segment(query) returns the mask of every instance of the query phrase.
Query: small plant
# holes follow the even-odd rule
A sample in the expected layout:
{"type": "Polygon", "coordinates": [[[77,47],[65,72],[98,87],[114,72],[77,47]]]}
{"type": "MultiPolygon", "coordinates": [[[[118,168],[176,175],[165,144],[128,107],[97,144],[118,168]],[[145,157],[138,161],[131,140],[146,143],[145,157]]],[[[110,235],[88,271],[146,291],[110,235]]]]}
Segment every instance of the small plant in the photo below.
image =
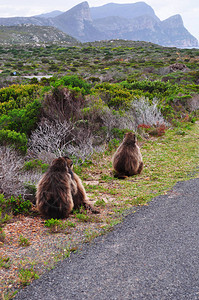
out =
{"type": "Polygon", "coordinates": [[[76,217],[79,221],[84,222],[88,222],[89,220],[89,216],[84,214],[79,213],[75,215],[77,216],[76,217]]]}
{"type": "Polygon", "coordinates": [[[70,252],[71,254],[70,249],[64,249],[64,252],[63,257],[66,258],[70,257],[70,252]]]}
{"type": "Polygon", "coordinates": [[[26,286],[30,284],[33,279],[38,279],[39,277],[39,276],[34,270],[32,266],[30,269],[23,269],[25,268],[20,269],[19,274],[19,278],[20,284],[23,284],[21,285],[26,286]]]}
{"type": "Polygon", "coordinates": [[[91,229],[85,229],[84,234],[86,238],[86,241],[89,242],[93,240],[93,239],[99,235],[99,232],[96,231],[91,229]]]}
{"type": "Polygon", "coordinates": [[[69,221],[65,224],[68,226],[74,228],[76,227],[76,224],[70,221],[69,221]]]}
{"type": "Polygon", "coordinates": [[[11,207],[12,210],[14,215],[21,214],[28,214],[32,206],[31,202],[28,200],[24,200],[20,194],[18,197],[11,196],[11,198],[7,200],[7,205],[11,207]]]}
{"type": "Polygon", "coordinates": [[[52,219],[45,220],[44,225],[49,228],[51,232],[55,233],[59,232],[65,228],[65,224],[60,220],[51,218],[52,219]]]}
{"type": "Polygon", "coordinates": [[[88,217],[86,210],[85,212],[82,207],[78,210],[73,211],[73,213],[78,220],[82,222],[88,222],[90,219],[89,215],[88,217]]]}
{"type": "Polygon", "coordinates": [[[4,243],[5,239],[5,233],[1,227],[0,228],[0,242],[3,243],[4,243]]]}
{"type": "Polygon", "coordinates": [[[5,214],[3,217],[1,210],[0,212],[0,225],[3,224],[7,223],[12,217],[12,215],[5,214]]]}
{"type": "Polygon", "coordinates": [[[6,268],[6,269],[10,268],[11,262],[9,257],[4,257],[0,256],[0,268],[6,268]]]}
{"type": "Polygon", "coordinates": [[[165,124],[160,124],[158,122],[154,128],[152,127],[150,131],[147,132],[152,136],[160,136],[164,135],[167,128],[165,124]]]}
{"type": "Polygon", "coordinates": [[[19,241],[19,245],[25,247],[29,246],[30,244],[29,240],[21,235],[20,234],[19,241]]]}
{"type": "Polygon", "coordinates": [[[106,206],[106,202],[102,199],[98,199],[95,203],[94,205],[98,207],[105,207],[106,206]]]}

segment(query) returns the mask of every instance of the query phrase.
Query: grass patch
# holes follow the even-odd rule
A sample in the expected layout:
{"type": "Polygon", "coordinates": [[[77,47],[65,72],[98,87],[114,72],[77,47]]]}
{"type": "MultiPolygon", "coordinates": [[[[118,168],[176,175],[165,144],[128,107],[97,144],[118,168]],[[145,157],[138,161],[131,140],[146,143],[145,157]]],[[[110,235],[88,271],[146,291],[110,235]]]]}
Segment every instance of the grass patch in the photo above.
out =
{"type": "Polygon", "coordinates": [[[25,247],[26,247],[30,246],[30,244],[29,240],[21,235],[20,234],[19,241],[19,245],[25,247]]]}
{"type": "Polygon", "coordinates": [[[0,256],[0,268],[2,268],[9,269],[11,264],[10,258],[8,257],[4,257],[0,256]]]}
{"type": "Polygon", "coordinates": [[[37,279],[39,278],[38,274],[34,271],[33,267],[32,267],[28,269],[21,268],[19,272],[19,280],[21,285],[26,286],[30,284],[33,279],[37,279]]]}
{"type": "MultiPolygon", "coordinates": [[[[123,180],[113,178],[110,180],[110,174],[109,161],[116,148],[111,150],[107,155],[103,161],[95,162],[96,169],[99,169],[102,163],[105,170],[108,175],[103,177],[107,179],[105,183],[101,183],[88,188],[89,192],[108,194],[110,197],[114,196],[114,211],[120,211],[121,207],[125,209],[131,209],[133,206],[144,205],[153,198],[164,193],[173,187],[178,181],[187,180],[197,176],[198,173],[197,168],[199,165],[199,143],[198,139],[199,125],[196,121],[196,124],[189,124],[189,126],[184,128],[185,134],[180,136],[178,133],[179,128],[172,130],[167,130],[164,136],[160,137],[156,137],[143,143],[141,150],[143,156],[144,164],[143,172],[139,175],[129,177],[123,180]],[[107,162],[105,166],[105,161],[107,162]]],[[[98,206],[104,200],[97,200],[96,205],[98,206]]],[[[86,173],[86,168],[81,171],[86,173]]]]}
{"type": "Polygon", "coordinates": [[[62,231],[66,228],[66,224],[61,220],[60,219],[56,219],[50,218],[52,219],[45,220],[44,225],[50,229],[50,232],[55,233],[61,232],[62,231]]]}

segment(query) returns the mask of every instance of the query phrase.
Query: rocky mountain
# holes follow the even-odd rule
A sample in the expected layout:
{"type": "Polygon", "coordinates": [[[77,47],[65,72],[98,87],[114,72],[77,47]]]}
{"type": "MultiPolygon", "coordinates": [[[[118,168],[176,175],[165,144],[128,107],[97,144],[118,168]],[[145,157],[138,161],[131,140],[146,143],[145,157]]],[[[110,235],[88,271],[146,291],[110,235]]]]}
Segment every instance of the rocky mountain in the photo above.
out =
{"type": "Polygon", "coordinates": [[[78,41],[74,39],[74,38],[59,30],[55,28],[48,26],[40,26],[34,25],[30,24],[32,25],[27,25],[5,26],[0,26],[0,44],[24,44],[28,43],[29,44],[42,43],[63,42],[74,43],[78,41]]]}
{"type": "Polygon", "coordinates": [[[97,28],[93,25],[93,22],[91,17],[90,10],[89,6],[87,2],[82,2],[81,4],[77,5],[71,9],[66,12],[59,15],[50,21],[54,22],[54,26],[83,42],[98,40],[103,39],[103,33],[99,32],[97,28]]]}
{"type": "Polygon", "coordinates": [[[93,19],[93,23],[96,28],[107,36],[108,34],[108,39],[114,39],[118,38],[120,39],[139,40],[155,43],[164,46],[189,47],[198,47],[198,42],[196,38],[190,34],[184,26],[183,21],[180,15],[176,15],[162,21],[156,16],[154,10],[150,6],[143,2],[139,2],[131,4],[117,4],[111,3],[99,7],[91,8],[91,15],[93,19]]]}
{"type": "Polygon", "coordinates": [[[159,21],[159,19],[155,14],[154,10],[148,5],[144,2],[136,2],[138,3],[126,4],[121,4],[111,3],[98,7],[94,7],[90,9],[92,20],[115,16],[116,16],[128,19],[132,19],[143,15],[148,15],[152,17],[156,20],[159,21]]]}
{"type": "Polygon", "coordinates": [[[152,42],[164,46],[187,47],[198,47],[198,42],[196,38],[190,34],[184,26],[183,21],[180,15],[176,15],[162,21],[156,16],[154,10],[144,2],[140,2],[129,4],[119,4],[111,3],[98,7],[90,8],[87,1],[85,1],[75,6],[71,9],[63,13],[58,11],[38,16],[34,16],[29,18],[0,18],[0,25],[4,25],[33,24],[41,26],[53,26],[72,36],[82,42],[116,39],[125,39],[152,42]]]}

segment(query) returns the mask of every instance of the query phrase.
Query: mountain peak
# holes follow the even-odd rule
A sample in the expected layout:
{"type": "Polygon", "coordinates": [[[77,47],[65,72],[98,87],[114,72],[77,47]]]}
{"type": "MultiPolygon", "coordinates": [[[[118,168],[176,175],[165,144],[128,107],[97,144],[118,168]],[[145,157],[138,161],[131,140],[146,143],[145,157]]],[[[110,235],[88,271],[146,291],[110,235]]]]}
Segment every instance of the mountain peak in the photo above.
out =
{"type": "Polygon", "coordinates": [[[163,21],[162,20],[162,24],[167,26],[168,27],[172,27],[173,29],[173,27],[177,28],[182,27],[184,26],[182,18],[180,14],[175,14],[177,15],[174,15],[170,17],[163,21]]]}
{"type": "Polygon", "coordinates": [[[100,19],[100,18],[116,16],[124,18],[131,19],[142,16],[143,14],[151,16],[159,22],[159,18],[156,16],[154,11],[151,6],[150,6],[144,2],[137,2],[135,3],[122,4],[114,3],[110,3],[97,7],[91,7],[91,15],[93,19],[100,19]]]}
{"type": "Polygon", "coordinates": [[[60,15],[56,17],[56,19],[68,17],[77,18],[82,21],[84,20],[88,21],[92,21],[90,13],[90,10],[89,5],[87,1],[85,1],[75,6],[69,10],[60,15]]]}

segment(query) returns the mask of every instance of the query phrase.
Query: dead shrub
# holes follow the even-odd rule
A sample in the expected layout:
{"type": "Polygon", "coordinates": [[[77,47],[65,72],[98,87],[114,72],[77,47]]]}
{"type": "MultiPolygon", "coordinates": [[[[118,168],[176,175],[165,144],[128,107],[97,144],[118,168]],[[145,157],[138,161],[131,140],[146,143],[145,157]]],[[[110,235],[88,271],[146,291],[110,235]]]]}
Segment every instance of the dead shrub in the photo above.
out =
{"type": "Polygon", "coordinates": [[[64,87],[57,87],[53,89],[51,93],[46,94],[43,104],[43,111],[44,117],[52,121],[54,120],[58,120],[60,122],[69,121],[69,120],[74,122],[79,119],[81,119],[82,114],[81,110],[84,106],[84,99],[82,95],[74,91],[72,91],[64,87]]]}

